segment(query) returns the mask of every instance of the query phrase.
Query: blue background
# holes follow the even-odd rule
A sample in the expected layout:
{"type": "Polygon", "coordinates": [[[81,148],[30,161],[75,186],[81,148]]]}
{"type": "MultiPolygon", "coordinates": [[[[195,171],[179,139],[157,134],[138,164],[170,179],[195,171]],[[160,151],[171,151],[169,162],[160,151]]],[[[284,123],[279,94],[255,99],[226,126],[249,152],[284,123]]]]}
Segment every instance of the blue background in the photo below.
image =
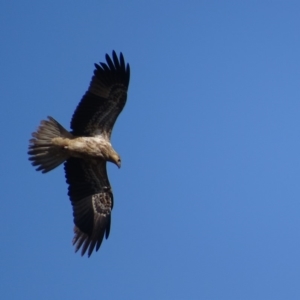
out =
{"type": "Polygon", "coordinates": [[[299,92],[300,70],[300,1],[141,1],[18,1],[3,1],[0,5],[0,71],[1,147],[0,256],[1,260],[0,291],[2,299],[285,299],[300,299],[300,235],[299,231],[300,193],[300,109],[299,92]],[[75,254],[71,242],[73,235],[72,213],[62,166],[46,175],[34,171],[28,160],[27,151],[29,136],[47,115],[51,115],[68,129],[73,112],[89,84],[95,62],[104,61],[105,54],[114,50],[123,52],[132,72],[127,105],[117,121],[112,138],[113,145],[122,156],[122,169],[109,165],[109,176],[114,192],[115,201],[110,238],[103,242],[100,250],[89,258],[75,254]]]}

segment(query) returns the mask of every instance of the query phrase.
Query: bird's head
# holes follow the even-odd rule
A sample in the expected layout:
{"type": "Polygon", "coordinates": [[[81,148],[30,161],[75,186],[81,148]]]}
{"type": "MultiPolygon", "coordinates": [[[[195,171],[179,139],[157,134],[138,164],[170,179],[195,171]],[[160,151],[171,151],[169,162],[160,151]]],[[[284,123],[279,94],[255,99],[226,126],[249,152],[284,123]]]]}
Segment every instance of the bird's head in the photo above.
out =
{"type": "Polygon", "coordinates": [[[113,153],[112,153],[110,157],[110,161],[118,166],[119,169],[121,166],[121,159],[119,155],[115,152],[113,153]]]}

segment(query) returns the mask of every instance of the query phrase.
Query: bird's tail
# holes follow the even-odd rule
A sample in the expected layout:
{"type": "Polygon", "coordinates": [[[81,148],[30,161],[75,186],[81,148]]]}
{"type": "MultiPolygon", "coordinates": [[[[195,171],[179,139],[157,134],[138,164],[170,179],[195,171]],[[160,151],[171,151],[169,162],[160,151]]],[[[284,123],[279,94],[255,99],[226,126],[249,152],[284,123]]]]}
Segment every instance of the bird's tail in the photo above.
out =
{"type": "Polygon", "coordinates": [[[41,121],[40,125],[36,132],[32,133],[32,139],[30,139],[29,149],[28,153],[30,157],[29,158],[33,166],[38,166],[37,171],[42,171],[42,173],[48,172],[55,168],[64,162],[68,158],[68,154],[58,147],[53,144],[52,139],[61,137],[66,138],[73,138],[72,134],[65,129],[54,119],[48,116],[48,120],[41,121]]]}

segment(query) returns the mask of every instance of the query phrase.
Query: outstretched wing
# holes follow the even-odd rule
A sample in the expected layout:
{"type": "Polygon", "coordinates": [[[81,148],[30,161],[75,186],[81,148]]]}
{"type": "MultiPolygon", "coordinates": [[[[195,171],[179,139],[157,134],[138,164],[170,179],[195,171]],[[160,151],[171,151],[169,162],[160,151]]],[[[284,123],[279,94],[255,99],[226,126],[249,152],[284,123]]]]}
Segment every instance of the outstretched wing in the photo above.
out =
{"type": "Polygon", "coordinates": [[[99,134],[105,135],[110,138],[113,126],[116,120],[126,103],[128,86],[130,77],[130,69],[129,64],[125,65],[124,57],[121,52],[119,59],[113,50],[111,59],[107,53],[106,56],[106,63],[95,64],[94,76],[93,76],[88,89],[76,109],[71,122],[71,129],[73,130],[73,134],[79,136],[93,136],[99,134]]]}
{"type": "Polygon", "coordinates": [[[66,180],[69,185],[68,192],[73,208],[74,223],[75,225],[74,231],[75,235],[73,240],[73,244],[76,248],[76,253],[81,247],[81,254],[84,255],[88,249],[88,256],[90,256],[95,248],[96,252],[100,247],[104,236],[108,238],[110,230],[111,216],[111,212],[113,205],[113,196],[107,175],[106,168],[106,162],[92,161],[88,161],[78,158],[70,158],[65,163],[65,170],[66,180]]]}

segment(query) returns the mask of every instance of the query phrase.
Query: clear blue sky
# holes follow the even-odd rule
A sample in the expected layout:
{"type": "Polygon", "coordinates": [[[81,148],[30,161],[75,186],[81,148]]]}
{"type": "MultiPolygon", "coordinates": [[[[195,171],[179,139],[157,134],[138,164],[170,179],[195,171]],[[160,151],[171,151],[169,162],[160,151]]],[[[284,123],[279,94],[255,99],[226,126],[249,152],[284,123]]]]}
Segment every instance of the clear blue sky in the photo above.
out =
{"type": "Polygon", "coordinates": [[[184,299],[231,300],[300,299],[300,48],[300,1],[89,1],[20,1],[2,1],[0,8],[0,69],[1,149],[0,254],[1,260],[0,287],[1,299],[184,299]],[[113,145],[122,157],[122,167],[119,171],[114,165],[109,165],[109,176],[114,192],[115,201],[110,238],[103,242],[100,250],[89,258],[75,254],[71,242],[73,235],[72,213],[62,166],[46,175],[36,172],[28,161],[27,150],[29,137],[41,120],[50,115],[68,128],[75,108],[88,86],[95,63],[104,60],[105,54],[114,50],[123,52],[132,72],[127,105],[117,121],[113,134],[113,145]]]}

